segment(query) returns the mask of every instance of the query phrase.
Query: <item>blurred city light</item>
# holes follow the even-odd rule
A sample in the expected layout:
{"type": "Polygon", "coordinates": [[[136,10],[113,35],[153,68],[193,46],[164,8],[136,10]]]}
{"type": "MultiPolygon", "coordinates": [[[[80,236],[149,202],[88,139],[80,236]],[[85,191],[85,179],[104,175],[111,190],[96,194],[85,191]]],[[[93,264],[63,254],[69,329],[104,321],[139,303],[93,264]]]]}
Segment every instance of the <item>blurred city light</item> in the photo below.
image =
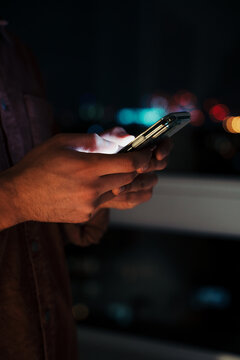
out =
{"type": "Polygon", "coordinates": [[[78,321],[82,321],[88,318],[89,314],[89,310],[88,306],[82,303],[81,303],[74,305],[72,308],[72,312],[74,319],[78,321]]]}
{"type": "Polygon", "coordinates": [[[203,125],[204,121],[205,121],[205,117],[202,111],[197,109],[195,110],[190,111],[191,117],[191,124],[195,126],[199,126],[203,125]]]}
{"type": "Polygon", "coordinates": [[[128,304],[115,302],[117,303],[112,303],[108,305],[107,312],[108,316],[114,320],[120,325],[125,326],[129,325],[132,322],[133,318],[133,313],[131,308],[128,304]]]}
{"type": "Polygon", "coordinates": [[[172,112],[187,111],[191,113],[191,125],[198,127],[202,126],[206,120],[205,112],[207,112],[211,120],[215,122],[222,122],[225,130],[231,133],[240,133],[240,117],[231,117],[228,106],[219,102],[216,98],[211,98],[204,100],[202,110],[197,97],[194,93],[182,89],[171,95],[161,93],[145,94],[141,100],[141,107],[137,108],[124,108],[117,110],[110,106],[105,106],[102,104],[97,102],[93,95],[87,94],[81,98],[81,102],[79,106],[79,116],[82,120],[91,122],[91,125],[88,130],[89,133],[100,133],[103,128],[101,125],[116,121],[119,124],[123,126],[136,125],[150,126],[167,114],[172,112]]]}
{"type": "Polygon", "coordinates": [[[135,109],[121,109],[121,110],[117,112],[117,120],[119,124],[124,125],[129,125],[134,123],[138,123],[138,121],[137,114],[135,109]]]}
{"type": "Polygon", "coordinates": [[[226,105],[222,104],[217,104],[210,108],[209,113],[209,114],[213,120],[222,121],[224,121],[229,114],[229,109],[226,105]]]}
{"type": "Polygon", "coordinates": [[[153,95],[150,100],[150,107],[155,108],[162,108],[166,110],[168,109],[168,102],[167,98],[159,95],[153,95]]]}
{"type": "Polygon", "coordinates": [[[229,132],[235,134],[239,134],[240,132],[240,116],[231,116],[226,118],[223,124],[224,129],[229,132]]]}
{"type": "Polygon", "coordinates": [[[207,308],[224,309],[230,306],[231,300],[231,296],[230,292],[226,289],[222,287],[214,286],[208,286],[204,287],[201,287],[195,291],[195,292],[192,299],[192,306],[197,309],[207,308]]]}
{"type": "Polygon", "coordinates": [[[162,117],[167,114],[167,113],[166,109],[159,107],[158,108],[136,109],[122,109],[117,112],[117,122],[122,125],[138,124],[142,125],[149,126],[153,124],[162,117]]]}
{"type": "Polygon", "coordinates": [[[166,109],[159,107],[158,108],[142,109],[138,110],[139,121],[139,125],[140,124],[147,126],[150,126],[160,119],[162,117],[167,114],[166,109]]]}
{"type": "Polygon", "coordinates": [[[192,93],[188,91],[184,90],[181,90],[176,93],[173,98],[176,103],[177,104],[186,109],[190,110],[196,107],[197,101],[197,96],[192,93]]]}
{"type": "Polygon", "coordinates": [[[184,111],[189,111],[191,114],[191,121],[192,125],[196,126],[200,126],[204,123],[205,119],[203,112],[199,109],[197,105],[198,101],[196,95],[186,90],[179,90],[177,93],[171,96],[163,95],[160,94],[144,95],[142,99],[141,104],[144,108],[138,108],[132,109],[128,108],[124,108],[118,111],[116,115],[117,121],[119,124],[124,125],[137,124],[146,126],[150,126],[167,114],[171,112],[184,111]]]}

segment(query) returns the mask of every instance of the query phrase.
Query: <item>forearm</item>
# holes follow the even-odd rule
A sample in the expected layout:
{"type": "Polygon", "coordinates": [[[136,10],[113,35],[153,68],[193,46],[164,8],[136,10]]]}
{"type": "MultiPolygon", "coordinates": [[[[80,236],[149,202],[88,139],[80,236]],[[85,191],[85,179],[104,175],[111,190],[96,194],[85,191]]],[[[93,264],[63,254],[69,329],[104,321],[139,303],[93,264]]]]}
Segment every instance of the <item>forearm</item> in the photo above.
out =
{"type": "Polygon", "coordinates": [[[13,226],[21,222],[21,217],[16,205],[16,193],[10,173],[12,171],[6,170],[8,171],[1,172],[0,175],[0,231],[13,226]]]}

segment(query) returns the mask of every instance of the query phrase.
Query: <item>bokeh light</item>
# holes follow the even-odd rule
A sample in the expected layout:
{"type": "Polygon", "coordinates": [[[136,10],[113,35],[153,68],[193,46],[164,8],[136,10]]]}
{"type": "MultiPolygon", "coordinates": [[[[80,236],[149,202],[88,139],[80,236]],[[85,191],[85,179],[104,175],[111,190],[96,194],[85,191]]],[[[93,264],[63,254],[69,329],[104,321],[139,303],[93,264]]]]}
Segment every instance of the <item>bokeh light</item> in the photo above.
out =
{"type": "Polygon", "coordinates": [[[160,119],[162,117],[167,114],[167,111],[163,108],[160,107],[158,108],[135,109],[121,109],[121,110],[117,112],[117,122],[122,125],[138,124],[146,126],[150,126],[160,119]]]}
{"type": "Polygon", "coordinates": [[[117,115],[117,122],[122,125],[128,125],[136,123],[138,123],[136,110],[134,109],[129,109],[125,108],[118,111],[116,117],[117,115]]]}
{"type": "Polygon", "coordinates": [[[188,91],[184,90],[179,90],[174,96],[174,102],[187,110],[188,108],[189,110],[195,108],[197,103],[197,96],[192,93],[188,91]]]}
{"type": "Polygon", "coordinates": [[[72,308],[72,312],[74,319],[78,321],[82,321],[88,318],[90,312],[88,306],[86,304],[81,303],[74,305],[72,308]]]}
{"type": "Polygon", "coordinates": [[[163,108],[160,107],[158,108],[142,109],[138,110],[138,123],[142,125],[149,126],[150,126],[153,124],[165,115],[167,114],[167,111],[163,108]]]}
{"type": "Polygon", "coordinates": [[[231,133],[235,134],[239,134],[240,132],[240,116],[229,116],[231,117],[227,117],[223,123],[223,126],[225,130],[231,133]]]}
{"type": "Polygon", "coordinates": [[[133,320],[133,313],[132,309],[128,304],[124,303],[120,303],[114,302],[116,303],[110,303],[107,307],[107,314],[109,318],[110,318],[120,325],[125,326],[129,325],[133,320]]]}
{"type": "Polygon", "coordinates": [[[168,109],[168,102],[167,98],[159,95],[153,95],[150,100],[150,107],[155,108],[168,109]]]}
{"type": "Polygon", "coordinates": [[[197,309],[205,308],[224,309],[229,307],[231,303],[231,295],[228,289],[221,287],[216,286],[212,285],[214,286],[207,286],[201,287],[195,291],[193,295],[192,302],[192,306],[197,309]]]}
{"type": "Polygon", "coordinates": [[[229,114],[229,109],[226,105],[222,104],[218,104],[213,106],[212,106],[209,111],[209,114],[213,120],[220,121],[224,121],[229,114]]]}
{"type": "Polygon", "coordinates": [[[190,111],[191,117],[191,124],[194,126],[202,126],[205,120],[205,117],[202,111],[197,109],[195,110],[190,111]]]}
{"type": "Polygon", "coordinates": [[[197,96],[193,93],[187,90],[182,89],[171,95],[165,94],[167,93],[156,92],[152,94],[145,94],[141,100],[141,107],[137,108],[123,108],[116,111],[111,105],[105,106],[102,104],[97,102],[94,96],[87,94],[81,97],[81,102],[79,106],[79,116],[82,120],[91,122],[92,123],[89,129],[90,132],[99,132],[99,129],[94,130],[91,126],[96,126],[97,123],[104,124],[115,121],[121,125],[126,126],[134,124],[137,125],[150,126],[164,116],[171,112],[188,111],[191,115],[191,126],[199,127],[203,125],[206,119],[205,113],[203,111],[207,112],[211,120],[217,123],[222,121],[225,131],[232,133],[240,133],[239,124],[239,117],[230,117],[230,111],[227,105],[221,103],[215,98],[210,98],[205,100],[201,109],[197,96]]]}

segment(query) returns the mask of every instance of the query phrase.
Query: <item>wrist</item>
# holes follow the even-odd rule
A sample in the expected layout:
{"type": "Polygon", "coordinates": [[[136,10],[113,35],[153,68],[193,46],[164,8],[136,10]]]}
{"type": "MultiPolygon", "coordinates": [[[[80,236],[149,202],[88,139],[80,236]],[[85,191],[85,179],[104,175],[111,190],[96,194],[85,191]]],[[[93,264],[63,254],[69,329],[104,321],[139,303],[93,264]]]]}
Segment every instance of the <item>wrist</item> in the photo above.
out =
{"type": "Polygon", "coordinates": [[[25,221],[21,211],[21,205],[20,207],[21,202],[18,195],[17,187],[14,176],[10,168],[0,174],[0,231],[13,226],[24,221],[25,221]]]}

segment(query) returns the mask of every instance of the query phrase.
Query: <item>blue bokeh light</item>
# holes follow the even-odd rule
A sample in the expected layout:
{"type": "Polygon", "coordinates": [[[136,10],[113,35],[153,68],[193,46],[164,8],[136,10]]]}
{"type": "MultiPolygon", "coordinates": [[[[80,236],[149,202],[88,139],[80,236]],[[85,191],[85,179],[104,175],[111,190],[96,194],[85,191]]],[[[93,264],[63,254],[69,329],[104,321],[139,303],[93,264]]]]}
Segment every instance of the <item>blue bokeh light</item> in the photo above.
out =
{"type": "Polygon", "coordinates": [[[206,287],[201,287],[195,291],[195,292],[192,299],[192,304],[194,308],[199,308],[197,309],[206,308],[224,309],[229,307],[231,302],[231,295],[228,289],[222,287],[216,286],[204,286],[206,287]]]}
{"type": "Polygon", "coordinates": [[[116,321],[119,325],[126,326],[130,324],[133,320],[133,313],[131,308],[128,304],[115,302],[117,303],[112,303],[108,305],[107,312],[108,316],[112,319],[116,321]]]}
{"type": "Polygon", "coordinates": [[[150,126],[153,124],[162,117],[167,114],[167,113],[166,109],[162,107],[157,107],[159,108],[147,108],[133,109],[125,108],[118,111],[116,115],[117,117],[117,122],[122,125],[138,124],[146,126],[150,126]]]}

